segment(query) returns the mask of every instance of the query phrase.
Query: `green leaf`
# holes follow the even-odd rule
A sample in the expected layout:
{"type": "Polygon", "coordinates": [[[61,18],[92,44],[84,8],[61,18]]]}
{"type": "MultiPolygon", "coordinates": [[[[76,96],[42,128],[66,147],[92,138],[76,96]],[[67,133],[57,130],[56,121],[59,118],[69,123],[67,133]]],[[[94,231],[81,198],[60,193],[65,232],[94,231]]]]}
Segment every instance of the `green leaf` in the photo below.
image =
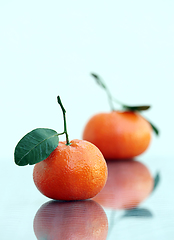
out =
{"type": "Polygon", "coordinates": [[[159,131],[157,127],[149,121],[148,121],[150,124],[152,128],[156,135],[159,135],[159,131]]]}
{"type": "Polygon", "coordinates": [[[43,128],[37,128],[26,134],[18,143],[15,148],[14,157],[15,163],[20,166],[31,165],[32,165],[41,161],[42,161],[48,157],[54,149],[58,146],[59,140],[57,132],[51,129],[43,128]]]}
{"type": "Polygon", "coordinates": [[[133,106],[123,105],[123,108],[125,108],[131,111],[144,111],[149,109],[151,107],[149,105],[135,106],[133,106]]]}
{"type": "MultiPolygon", "coordinates": [[[[114,101],[115,102],[121,106],[124,110],[133,111],[143,111],[147,110],[152,106],[148,105],[132,106],[127,105],[123,103],[112,97],[112,96],[109,90],[106,85],[105,85],[103,81],[97,74],[91,73],[91,74],[95,79],[98,84],[103,88],[104,88],[108,96],[110,106],[112,111],[116,110],[115,109],[112,102],[114,101]]],[[[159,131],[156,126],[146,119],[150,124],[152,128],[156,135],[159,135],[159,131]]]]}
{"type": "Polygon", "coordinates": [[[160,174],[158,172],[154,178],[154,184],[152,192],[154,192],[154,191],[157,187],[159,185],[160,179],[160,174]]]}
{"type": "Polygon", "coordinates": [[[98,84],[105,89],[106,89],[106,87],[102,80],[101,79],[97,74],[91,73],[91,74],[95,79],[98,84]]]}
{"type": "Polygon", "coordinates": [[[151,217],[153,216],[151,212],[147,209],[141,208],[133,208],[135,209],[130,209],[126,210],[125,215],[124,213],[123,217],[151,217]]]}

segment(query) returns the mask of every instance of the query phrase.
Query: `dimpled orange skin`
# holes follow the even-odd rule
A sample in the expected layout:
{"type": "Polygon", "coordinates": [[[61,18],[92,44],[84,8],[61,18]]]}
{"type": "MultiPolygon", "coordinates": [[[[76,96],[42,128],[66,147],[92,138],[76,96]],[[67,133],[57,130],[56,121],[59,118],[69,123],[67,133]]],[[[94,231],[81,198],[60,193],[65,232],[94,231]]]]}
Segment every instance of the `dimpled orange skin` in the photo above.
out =
{"type": "Polygon", "coordinates": [[[129,112],[113,111],[109,113],[102,113],[95,115],[89,120],[84,129],[83,135],[83,139],[88,141],[96,145],[100,150],[106,159],[127,159],[132,158],[141,154],[147,149],[150,143],[151,138],[152,128],[148,121],[147,121],[139,114],[135,112],[129,112]]]}
{"type": "Polygon", "coordinates": [[[106,182],[107,178],[107,166],[104,158],[102,154],[97,147],[90,143],[86,141],[82,140],[71,140],[71,145],[67,146],[65,142],[59,142],[58,146],[50,155],[47,159],[36,164],[33,171],[33,179],[36,186],[41,193],[46,196],[52,199],[59,200],[82,200],[91,198],[98,194],[104,186],[106,182]]]}

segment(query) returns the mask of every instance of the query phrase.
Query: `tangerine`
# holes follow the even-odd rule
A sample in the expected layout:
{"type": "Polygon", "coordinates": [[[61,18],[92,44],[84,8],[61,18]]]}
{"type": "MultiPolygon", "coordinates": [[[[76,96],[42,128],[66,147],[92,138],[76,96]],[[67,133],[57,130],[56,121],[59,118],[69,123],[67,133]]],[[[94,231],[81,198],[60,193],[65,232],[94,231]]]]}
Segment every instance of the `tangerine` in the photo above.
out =
{"type": "Polygon", "coordinates": [[[51,201],[47,203],[43,204],[37,212],[34,219],[34,231],[36,236],[38,240],[45,239],[49,240],[54,239],[63,239],[61,240],[71,239],[82,240],[80,239],[101,240],[106,240],[108,231],[108,220],[106,214],[103,209],[99,204],[92,200],[85,200],[87,201],[69,202],[65,202],[51,201]]]}
{"type": "Polygon", "coordinates": [[[64,126],[64,130],[61,134],[51,129],[41,128],[35,129],[27,134],[20,140],[15,149],[14,155],[16,164],[20,166],[35,164],[33,172],[33,179],[36,186],[41,193],[50,198],[57,200],[64,200],[68,201],[73,200],[82,200],[91,198],[98,194],[105,185],[107,178],[107,167],[106,162],[100,150],[96,146],[89,142],[75,139],[70,142],[67,130],[66,119],[66,111],[61,101],[60,96],[58,96],[57,100],[63,112],[64,126]],[[66,141],[60,143],[58,135],[66,134],[66,141]]]}
{"type": "Polygon", "coordinates": [[[100,150],[106,159],[127,159],[132,158],[141,154],[147,149],[150,143],[151,139],[152,132],[152,128],[149,122],[145,119],[137,112],[125,111],[113,111],[108,113],[100,113],[93,116],[87,123],[84,129],[83,134],[83,139],[88,141],[96,145],[100,150]]]}
{"type": "Polygon", "coordinates": [[[149,196],[153,189],[154,181],[148,168],[142,163],[138,161],[133,160],[129,161],[107,161],[108,171],[108,178],[105,186],[97,196],[92,198],[104,207],[115,209],[128,209],[137,207],[139,204],[149,196]]]}
{"type": "Polygon", "coordinates": [[[101,191],[105,184],[107,179],[107,167],[106,162],[101,152],[96,146],[89,142],[83,140],[79,140],[75,139],[70,142],[70,145],[67,145],[66,142],[60,142],[56,149],[50,154],[48,158],[40,162],[35,164],[33,172],[33,176],[34,182],[39,191],[46,196],[52,199],[59,200],[79,200],[88,199],[93,197],[101,191]]]}
{"type": "Polygon", "coordinates": [[[93,116],[87,123],[84,128],[82,139],[83,139],[91,142],[97,146],[103,154],[106,159],[125,159],[132,158],[141,154],[147,149],[151,141],[152,129],[158,136],[159,132],[155,125],[148,121],[140,115],[140,111],[144,111],[149,109],[150,105],[131,106],[124,104],[113,97],[110,92],[106,85],[100,77],[93,73],[91,75],[95,78],[96,82],[106,91],[111,109],[111,112],[107,113],[100,113],[93,116]],[[121,106],[122,110],[115,110],[113,102],[117,103],[121,106]]]}

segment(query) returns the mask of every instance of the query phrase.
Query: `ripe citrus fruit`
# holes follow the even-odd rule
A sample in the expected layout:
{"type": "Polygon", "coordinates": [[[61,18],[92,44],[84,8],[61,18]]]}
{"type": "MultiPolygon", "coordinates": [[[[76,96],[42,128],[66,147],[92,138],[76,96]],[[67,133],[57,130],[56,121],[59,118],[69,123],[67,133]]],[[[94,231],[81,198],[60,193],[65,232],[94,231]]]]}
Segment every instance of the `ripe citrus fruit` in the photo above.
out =
{"type": "Polygon", "coordinates": [[[119,209],[128,209],[137,207],[141,202],[147,198],[152,191],[154,184],[153,179],[149,170],[143,163],[133,160],[129,161],[107,161],[108,169],[108,179],[105,186],[97,196],[93,198],[96,201],[103,206],[108,208],[119,209]]]}
{"type": "Polygon", "coordinates": [[[152,128],[148,121],[147,121],[139,114],[135,112],[125,111],[113,111],[109,113],[100,113],[93,116],[87,123],[84,129],[83,135],[83,139],[89,141],[97,146],[103,154],[106,159],[125,159],[132,158],[139,155],[145,151],[148,147],[150,143],[151,139],[152,132],[152,128]]]}
{"type": "Polygon", "coordinates": [[[111,112],[107,113],[100,113],[93,116],[87,123],[84,128],[83,135],[82,139],[89,141],[97,146],[101,151],[106,159],[125,159],[132,158],[141,154],[147,149],[150,143],[152,133],[152,129],[158,136],[158,130],[155,126],[140,115],[140,112],[146,110],[151,107],[147,105],[137,106],[129,106],[124,104],[112,97],[111,93],[105,84],[98,75],[92,74],[98,84],[106,91],[111,109],[111,112]],[[114,108],[113,101],[121,105],[122,110],[117,110],[114,108]]]}
{"type": "Polygon", "coordinates": [[[34,182],[39,191],[48,197],[57,200],[82,200],[91,198],[98,194],[105,185],[107,178],[107,166],[104,157],[98,148],[90,142],[75,139],[70,142],[67,131],[65,110],[59,96],[57,98],[63,113],[64,125],[64,130],[62,133],[58,133],[54,130],[50,129],[42,128],[35,129],[24,136],[17,145],[14,153],[15,163],[20,166],[35,164],[33,172],[33,176],[34,182]],[[59,138],[58,135],[66,134],[66,142],[59,142],[59,138]]]}
{"type": "Polygon", "coordinates": [[[79,200],[88,199],[93,197],[101,191],[105,184],[107,177],[107,166],[104,158],[102,154],[96,146],[86,141],[82,140],[72,140],[68,146],[65,142],[60,142],[57,148],[50,154],[48,158],[43,161],[36,163],[34,167],[33,176],[34,182],[39,191],[46,196],[53,199],[58,200],[79,200]]]}
{"type": "Polygon", "coordinates": [[[41,207],[37,212],[34,219],[34,231],[36,236],[38,240],[45,239],[51,240],[54,239],[60,239],[64,240],[68,239],[85,240],[106,240],[107,236],[108,228],[108,222],[107,217],[102,207],[96,202],[91,200],[86,201],[70,202],[63,202],[51,201],[42,205],[41,207]]]}

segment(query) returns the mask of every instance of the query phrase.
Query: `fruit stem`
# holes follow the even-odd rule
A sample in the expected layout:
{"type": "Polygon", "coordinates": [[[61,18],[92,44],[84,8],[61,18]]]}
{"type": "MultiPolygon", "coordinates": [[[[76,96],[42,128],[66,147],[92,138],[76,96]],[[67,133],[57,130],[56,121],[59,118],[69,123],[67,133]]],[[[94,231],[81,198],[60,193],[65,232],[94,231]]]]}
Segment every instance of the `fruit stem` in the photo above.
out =
{"type": "Polygon", "coordinates": [[[97,75],[93,73],[90,74],[95,78],[95,79],[100,86],[106,91],[108,97],[109,103],[110,106],[112,111],[116,110],[114,108],[113,102],[113,98],[109,90],[105,84],[103,80],[101,80],[101,78],[97,75]]]}
{"type": "Polygon", "coordinates": [[[69,139],[67,131],[66,118],[66,111],[61,101],[60,96],[59,97],[58,95],[57,100],[61,108],[63,113],[64,125],[64,132],[61,134],[64,134],[65,132],[66,138],[66,145],[70,145],[69,139]]]}
{"type": "Polygon", "coordinates": [[[108,96],[109,102],[110,107],[113,112],[115,110],[112,99],[113,99],[113,98],[108,88],[106,86],[105,89],[108,96]]]}
{"type": "MultiPolygon", "coordinates": [[[[113,101],[119,104],[124,110],[133,111],[133,112],[138,111],[143,111],[148,109],[151,107],[148,105],[135,106],[131,106],[121,103],[123,102],[116,100],[118,99],[113,98],[109,90],[101,77],[100,77],[96,74],[95,73],[91,73],[91,74],[95,79],[98,85],[103,88],[106,92],[108,96],[109,101],[109,105],[110,105],[112,111],[115,111],[114,104],[113,106],[113,101]]],[[[157,135],[159,135],[159,131],[156,126],[149,121],[147,120],[150,124],[151,125],[153,130],[156,134],[157,135]]]]}

